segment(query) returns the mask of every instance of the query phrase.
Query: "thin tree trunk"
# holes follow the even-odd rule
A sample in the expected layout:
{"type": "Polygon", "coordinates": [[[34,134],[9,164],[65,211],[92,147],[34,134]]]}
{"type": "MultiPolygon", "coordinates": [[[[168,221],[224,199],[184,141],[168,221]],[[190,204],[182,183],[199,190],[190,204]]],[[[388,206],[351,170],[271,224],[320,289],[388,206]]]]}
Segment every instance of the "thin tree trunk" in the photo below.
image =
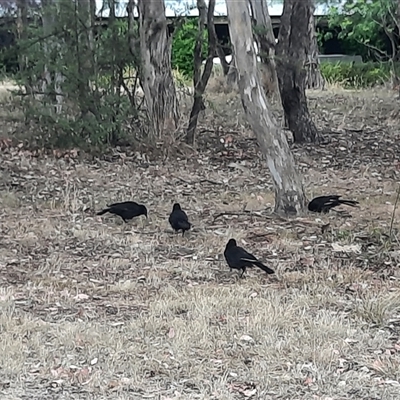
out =
{"type": "Polygon", "coordinates": [[[99,108],[98,96],[91,86],[91,81],[95,75],[94,46],[94,37],[93,33],[94,23],[94,19],[91,1],[87,0],[78,0],[75,4],[75,47],[77,64],[79,76],[78,77],[78,99],[79,105],[83,119],[88,117],[90,112],[98,121],[99,119],[98,106],[99,108]]]}
{"type": "MultiPolygon", "coordinates": [[[[16,0],[17,12],[16,26],[17,30],[17,38],[20,43],[28,38],[26,32],[28,24],[28,13],[27,0],[16,0]]],[[[24,55],[19,54],[18,59],[19,63],[19,67],[20,73],[24,71],[27,65],[27,61],[24,55]]]]}
{"type": "Polygon", "coordinates": [[[115,11],[116,5],[116,1],[114,0],[108,0],[109,15],[108,22],[108,26],[111,30],[113,49],[110,51],[112,51],[112,55],[111,78],[111,85],[113,86],[114,90],[117,88],[117,84],[118,78],[116,68],[116,56],[115,51],[116,51],[115,47],[117,43],[116,32],[115,27],[116,15],[115,11]]]}
{"type": "MultiPolygon", "coordinates": [[[[50,71],[50,65],[53,64],[52,54],[55,43],[55,38],[51,35],[54,32],[56,16],[56,7],[52,0],[42,0],[42,20],[43,32],[46,38],[43,42],[43,46],[45,58],[40,92],[44,94],[39,95],[40,99],[43,103],[45,105],[49,104],[54,105],[55,101],[54,91],[55,83],[53,79],[54,75],[50,71]]],[[[54,109],[57,113],[57,108],[54,109]]]]}
{"type": "Polygon", "coordinates": [[[64,97],[62,87],[63,82],[64,84],[65,78],[61,73],[57,71],[55,74],[54,80],[55,96],[56,103],[55,106],[55,110],[57,114],[61,114],[62,112],[63,105],[64,101],[64,97]]]}
{"type": "Polygon", "coordinates": [[[252,10],[254,34],[257,43],[262,65],[260,69],[262,73],[262,83],[267,96],[270,97],[276,96],[280,100],[279,88],[274,57],[275,57],[275,37],[273,32],[272,23],[268,10],[267,3],[263,0],[249,0],[252,10]]]}
{"type": "MultiPolygon", "coordinates": [[[[57,114],[61,114],[63,109],[65,97],[63,91],[62,86],[65,80],[65,77],[61,71],[54,71],[54,80],[55,102],[55,110],[57,114]]],[[[61,57],[62,51],[62,46],[66,44],[62,42],[62,40],[54,37],[55,47],[57,49],[58,57],[61,57]]],[[[60,9],[59,0],[55,0],[56,16],[60,14],[60,9]]]]}
{"type": "Polygon", "coordinates": [[[296,169],[294,158],[289,148],[285,135],[278,125],[271,111],[269,103],[261,86],[257,66],[257,61],[253,41],[250,17],[247,0],[227,0],[227,9],[231,39],[235,53],[236,65],[239,77],[238,84],[243,106],[248,120],[257,139],[262,152],[266,159],[275,186],[275,211],[282,214],[295,214],[303,210],[306,204],[306,200],[301,178],[296,169]]]}
{"type": "Polygon", "coordinates": [[[229,64],[226,60],[225,54],[223,49],[221,45],[218,42],[216,50],[218,57],[219,57],[224,76],[228,76],[227,75],[229,71],[229,64]]]}
{"type": "Polygon", "coordinates": [[[212,71],[213,65],[213,59],[217,45],[217,37],[214,24],[214,16],[215,0],[209,0],[208,12],[205,0],[197,0],[197,5],[199,12],[199,30],[194,52],[194,100],[189,120],[189,127],[188,125],[186,140],[188,144],[193,145],[195,141],[195,131],[197,126],[199,113],[204,108],[203,95],[212,71]],[[208,56],[204,67],[203,74],[201,74],[202,60],[203,37],[206,19],[207,20],[208,40],[208,56]]]}
{"type": "Polygon", "coordinates": [[[145,97],[149,118],[151,122],[151,131],[153,139],[160,138],[165,130],[169,128],[173,125],[177,127],[180,115],[175,85],[173,80],[171,66],[171,41],[168,35],[168,31],[167,22],[165,14],[165,6],[163,0],[139,0],[139,11],[141,71],[141,79],[145,97]]]}
{"type": "Polygon", "coordinates": [[[116,100],[111,118],[111,129],[108,138],[109,144],[116,145],[119,138],[118,135],[119,130],[116,124],[116,120],[119,113],[120,105],[121,84],[120,82],[123,76],[121,78],[121,73],[116,54],[118,50],[117,46],[118,40],[117,36],[118,34],[116,24],[116,7],[117,5],[116,0],[108,0],[109,15],[109,19],[108,28],[111,29],[112,41],[112,55],[111,78],[111,87],[113,92],[116,96],[116,100]]]}
{"type": "Polygon", "coordinates": [[[276,49],[277,51],[277,70],[282,103],[285,115],[289,128],[292,132],[296,143],[307,142],[315,142],[319,141],[319,134],[309,112],[305,90],[306,80],[306,72],[304,65],[306,59],[306,55],[310,47],[310,40],[308,32],[308,24],[310,19],[311,5],[311,0],[284,0],[284,5],[278,41],[276,49]]]}
{"type": "Polygon", "coordinates": [[[127,8],[128,20],[128,34],[129,48],[131,53],[134,57],[138,65],[139,64],[140,52],[140,42],[138,36],[137,25],[135,21],[134,11],[136,6],[135,4],[135,0],[129,0],[127,8]]]}
{"type": "MultiPolygon", "coordinates": [[[[77,24],[81,53],[82,51],[81,60],[81,65],[85,75],[93,78],[95,73],[95,48],[93,27],[94,29],[95,16],[93,13],[92,0],[78,0],[77,19],[78,26],[77,24]]],[[[90,79],[88,79],[88,85],[90,85],[90,79]]]]}
{"type": "MultiPolygon", "coordinates": [[[[397,87],[398,91],[398,97],[400,100],[400,83],[399,85],[400,78],[396,70],[395,66],[399,61],[399,46],[394,46],[392,45],[393,50],[392,51],[391,71],[391,75],[393,87],[397,87]]],[[[398,0],[396,9],[394,13],[395,24],[397,28],[397,43],[399,42],[400,38],[400,0],[398,0]]],[[[395,35],[394,31],[391,35],[395,35]]]]}
{"type": "Polygon", "coordinates": [[[125,84],[124,88],[128,96],[133,110],[132,110],[135,115],[137,114],[137,110],[138,108],[136,92],[138,87],[142,84],[140,77],[141,62],[140,59],[140,44],[139,35],[138,24],[135,20],[134,12],[136,5],[136,0],[129,0],[127,7],[128,21],[128,38],[129,48],[130,52],[133,57],[133,66],[135,70],[135,77],[133,85],[131,91],[125,84]]]}
{"type": "Polygon", "coordinates": [[[310,40],[310,45],[309,50],[307,53],[307,59],[305,65],[307,73],[306,78],[306,89],[325,89],[325,81],[321,73],[320,68],[320,64],[318,56],[319,54],[318,47],[318,43],[316,35],[314,14],[315,6],[312,0],[311,3],[311,11],[309,15],[308,33],[310,40]]]}

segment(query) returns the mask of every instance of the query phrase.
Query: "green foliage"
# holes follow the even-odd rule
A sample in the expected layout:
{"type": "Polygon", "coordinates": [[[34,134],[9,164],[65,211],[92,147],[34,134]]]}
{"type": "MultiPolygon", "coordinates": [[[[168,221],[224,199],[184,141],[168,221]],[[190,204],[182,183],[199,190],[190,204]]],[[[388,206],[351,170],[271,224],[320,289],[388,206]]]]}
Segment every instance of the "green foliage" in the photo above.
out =
{"type": "Polygon", "coordinates": [[[332,38],[332,33],[330,32],[325,32],[323,31],[317,27],[316,30],[316,35],[318,47],[320,50],[323,49],[325,41],[326,41],[332,38]]]}
{"type": "Polygon", "coordinates": [[[18,68],[18,57],[16,53],[16,49],[15,46],[9,46],[11,47],[7,47],[0,49],[0,73],[3,74],[12,76],[13,75],[17,72],[18,68]]]}
{"type": "Polygon", "coordinates": [[[344,40],[346,53],[357,52],[366,59],[384,60],[396,54],[389,55],[386,46],[385,39],[397,41],[398,37],[398,33],[396,33],[396,23],[395,18],[397,7],[397,0],[346,0],[340,9],[336,5],[330,8],[329,24],[331,28],[339,28],[338,38],[344,40]]]}
{"type": "MultiPolygon", "coordinates": [[[[339,84],[346,88],[354,88],[358,89],[371,87],[377,85],[381,85],[389,80],[391,67],[388,63],[373,63],[373,62],[358,64],[347,62],[339,62],[335,63],[325,62],[321,62],[321,72],[325,79],[330,84],[339,84]]],[[[397,70],[400,70],[400,66],[396,65],[397,70]]]]}
{"type": "MultiPolygon", "coordinates": [[[[196,40],[198,36],[198,18],[194,18],[187,21],[180,26],[174,35],[172,46],[172,68],[178,70],[189,78],[192,78],[194,69],[194,57],[193,57],[196,40]]],[[[203,33],[203,41],[202,56],[207,57],[208,47],[207,41],[208,35],[206,29],[203,33]]]]}
{"type": "Polygon", "coordinates": [[[27,67],[18,73],[17,82],[36,95],[24,97],[25,118],[33,123],[38,133],[35,139],[45,146],[68,147],[80,147],[90,150],[109,144],[115,145],[132,137],[132,128],[129,121],[137,120],[138,115],[135,97],[132,93],[122,94],[121,85],[128,88],[135,79],[126,75],[126,71],[137,71],[137,61],[130,51],[128,41],[128,26],[126,21],[116,20],[109,22],[108,26],[99,28],[96,39],[90,42],[86,27],[82,23],[87,16],[77,14],[73,2],[60,2],[60,9],[51,9],[46,11],[57,16],[57,22],[48,35],[49,26],[30,25],[27,32],[28,39],[18,43],[22,57],[28,60],[27,67]],[[57,111],[57,98],[62,100],[61,112],[57,111]]]}

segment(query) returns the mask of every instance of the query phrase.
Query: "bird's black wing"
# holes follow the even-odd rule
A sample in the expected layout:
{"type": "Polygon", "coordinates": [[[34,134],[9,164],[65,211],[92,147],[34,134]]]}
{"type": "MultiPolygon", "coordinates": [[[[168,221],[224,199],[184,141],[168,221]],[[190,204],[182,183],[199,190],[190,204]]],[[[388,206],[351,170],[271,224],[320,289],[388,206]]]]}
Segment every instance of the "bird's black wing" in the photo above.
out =
{"type": "Polygon", "coordinates": [[[238,257],[240,261],[242,266],[247,266],[250,264],[257,266],[268,274],[273,274],[275,271],[265,265],[260,261],[253,255],[242,248],[241,247],[237,247],[236,249],[238,257]]]}
{"type": "Polygon", "coordinates": [[[236,249],[237,255],[242,261],[255,262],[259,260],[255,257],[255,256],[248,252],[243,248],[238,246],[236,249]]]}
{"type": "Polygon", "coordinates": [[[110,208],[112,208],[122,210],[131,210],[139,206],[138,205],[136,202],[126,201],[128,202],[114,203],[107,206],[110,208]]]}
{"type": "Polygon", "coordinates": [[[191,224],[189,223],[187,215],[183,210],[179,210],[179,212],[176,212],[176,222],[181,229],[186,229],[190,228],[191,224]]]}
{"type": "Polygon", "coordinates": [[[326,207],[335,206],[333,205],[338,205],[338,201],[337,199],[330,198],[328,199],[327,199],[323,202],[323,206],[326,207]]]}

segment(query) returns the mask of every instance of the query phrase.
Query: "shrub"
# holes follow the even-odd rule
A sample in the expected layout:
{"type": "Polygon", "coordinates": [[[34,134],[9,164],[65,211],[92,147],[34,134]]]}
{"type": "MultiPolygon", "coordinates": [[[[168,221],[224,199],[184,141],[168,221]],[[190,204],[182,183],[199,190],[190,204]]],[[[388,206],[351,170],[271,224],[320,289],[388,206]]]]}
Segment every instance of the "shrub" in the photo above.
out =
{"type": "Polygon", "coordinates": [[[60,19],[63,27],[62,37],[55,35],[50,41],[44,33],[43,26],[31,24],[28,29],[28,38],[17,43],[20,49],[20,54],[30,62],[15,76],[16,82],[36,95],[24,95],[21,102],[26,120],[32,124],[31,129],[36,132],[32,137],[33,141],[42,147],[79,147],[88,151],[104,150],[108,145],[135,144],[138,138],[146,135],[145,125],[140,122],[145,116],[139,111],[140,98],[134,94],[131,82],[135,80],[130,74],[138,69],[126,38],[128,34],[128,21],[115,20],[97,32],[96,38],[91,49],[83,51],[78,49],[88,49],[88,35],[83,35],[77,28],[80,16],[65,3],[61,2],[66,12],[61,12],[49,8],[48,12],[60,19]],[[62,107],[56,108],[58,97],[62,99],[62,107]],[[46,70],[46,81],[42,78],[46,70]]]}
{"type": "MultiPolygon", "coordinates": [[[[172,46],[172,68],[180,71],[180,72],[188,77],[193,78],[194,62],[193,57],[196,40],[198,33],[198,18],[194,18],[187,21],[178,28],[174,35],[172,46]]],[[[203,32],[204,43],[202,51],[202,56],[207,57],[207,31],[203,32]]]]}
{"type": "MultiPolygon", "coordinates": [[[[331,84],[340,84],[347,88],[365,88],[383,84],[390,79],[390,67],[389,63],[376,63],[370,62],[361,64],[357,64],[348,62],[339,62],[335,63],[325,62],[321,62],[321,72],[327,82],[331,84]]],[[[395,69],[399,69],[397,65],[395,69]]]]}

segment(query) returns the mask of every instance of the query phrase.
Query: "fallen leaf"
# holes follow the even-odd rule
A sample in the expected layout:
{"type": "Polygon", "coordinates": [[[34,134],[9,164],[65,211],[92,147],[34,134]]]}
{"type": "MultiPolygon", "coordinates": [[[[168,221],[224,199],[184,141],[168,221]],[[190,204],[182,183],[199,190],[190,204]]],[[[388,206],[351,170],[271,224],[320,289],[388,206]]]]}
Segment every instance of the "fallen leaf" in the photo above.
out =
{"type": "Polygon", "coordinates": [[[174,328],[171,327],[169,330],[168,335],[168,337],[172,339],[173,338],[175,337],[175,332],[174,328]]]}
{"type": "Polygon", "coordinates": [[[250,342],[254,342],[254,340],[251,336],[247,335],[242,335],[240,338],[240,340],[250,342]]]}
{"type": "Polygon", "coordinates": [[[310,385],[314,382],[312,377],[309,376],[305,379],[304,384],[305,385],[310,385]]]}

